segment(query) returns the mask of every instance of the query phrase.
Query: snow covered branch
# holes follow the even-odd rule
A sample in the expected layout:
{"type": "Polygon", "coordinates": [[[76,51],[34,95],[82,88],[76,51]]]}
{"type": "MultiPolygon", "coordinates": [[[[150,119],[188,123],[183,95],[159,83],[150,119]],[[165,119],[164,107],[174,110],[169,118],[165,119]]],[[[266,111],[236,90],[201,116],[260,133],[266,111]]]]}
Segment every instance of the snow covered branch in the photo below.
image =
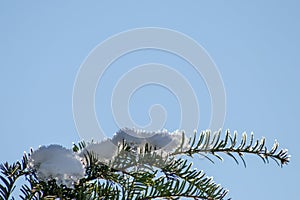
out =
{"type": "Polygon", "coordinates": [[[72,150],[55,144],[47,146],[42,146],[36,150],[24,154],[22,161],[18,161],[12,164],[6,163],[1,164],[0,185],[0,199],[13,199],[16,182],[20,177],[25,177],[27,182],[21,186],[19,198],[24,199],[155,199],[159,198],[172,199],[183,197],[194,199],[224,199],[228,191],[214,182],[212,177],[208,177],[203,171],[193,168],[194,155],[201,155],[213,162],[209,154],[221,160],[223,159],[219,154],[224,153],[230,156],[238,163],[236,156],[240,157],[245,165],[244,154],[253,154],[259,156],[265,163],[272,159],[280,166],[287,164],[290,158],[286,149],[278,150],[279,145],[276,140],[270,151],[266,146],[264,137],[260,140],[254,140],[254,136],[251,132],[249,142],[245,133],[241,136],[241,140],[238,144],[236,131],[232,136],[227,130],[224,139],[221,139],[221,130],[212,134],[209,130],[196,133],[189,139],[183,131],[176,131],[172,133],[165,130],[153,132],[125,128],[120,130],[110,139],[98,142],[81,142],[74,144],[72,150]]]}

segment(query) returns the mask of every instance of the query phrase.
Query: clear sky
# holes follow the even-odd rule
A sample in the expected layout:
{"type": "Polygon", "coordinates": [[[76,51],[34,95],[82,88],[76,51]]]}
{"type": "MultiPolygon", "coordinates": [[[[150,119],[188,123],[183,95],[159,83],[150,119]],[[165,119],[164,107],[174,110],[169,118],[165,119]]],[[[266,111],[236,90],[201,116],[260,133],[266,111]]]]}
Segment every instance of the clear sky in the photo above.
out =
{"type": "MultiPolygon", "coordinates": [[[[88,1],[1,1],[0,6],[0,132],[1,136],[0,161],[15,161],[21,158],[23,151],[28,151],[30,147],[36,148],[40,145],[55,143],[70,147],[72,143],[80,140],[75,127],[72,111],[72,95],[74,82],[80,66],[91,50],[98,44],[114,34],[134,28],[151,27],[159,27],[172,29],[188,35],[204,47],[216,64],[224,82],[227,99],[227,112],[223,129],[252,132],[259,138],[265,136],[270,147],[276,138],[282,147],[288,148],[292,156],[291,163],[283,168],[278,167],[275,163],[265,165],[259,158],[247,156],[248,165],[246,169],[241,165],[236,165],[232,159],[225,157],[223,164],[217,161],[214,165],[203,159],[195,161],[195,166],[205,171],[223,186],[230,190],[228,197],[235,199],[294,199],[299,197],[298,189],[300,164],[299,155],[299,133],[298,125],[300,121],[300,86],[299,82],[300,68],[299,54],[300,50],[300,16],[299,12],[300,4],[296,1],[263,1],[255,0],[247,2],[235,1],[160,1],[156,0],[146,1],[88,1]]],[[[110,108],[111,91],[118,76],[122,76],[120,65],[128,70],[138,64],[153,62],[168,64],[185,75],[197,94],[201,114],[199,130],[209,127],[210,111],[210,97],[203,80],[195,75],[181,59],[164,52],[146,50],[127,55],[109,69],[98,86],[95,105],[98,119],[103,125],[104,130],[112,135],[116,130],[110,108]]],[[[135,93],[130,102],[130,109],[133,119],[139,124],[148,124],[147,112],[150,105],[159,103],[165,106],[168,116],[165,126],[171,131],[177,129],[180,114],[176,97],[163,88],[153,85],[142,88],[135,93]]]]}

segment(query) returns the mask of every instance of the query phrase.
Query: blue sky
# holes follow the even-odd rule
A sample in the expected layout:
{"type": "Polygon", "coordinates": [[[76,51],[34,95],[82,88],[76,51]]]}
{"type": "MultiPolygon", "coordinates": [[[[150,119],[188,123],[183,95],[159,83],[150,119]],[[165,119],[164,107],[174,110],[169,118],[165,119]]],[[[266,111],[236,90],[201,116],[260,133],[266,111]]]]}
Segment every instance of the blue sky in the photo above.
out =
{"type": "MultiPolygon", "coordinates": [[[[273,163],[266,165],[258,158],[247,156],[248,165],[246,169],[241,165],[237,165],[229,157],[222,163],[217,162],[213,165],[205,160],[195,160],[195,166],[204,170],[223,186],[231,190],[228,197],[235,199],[283,199],[296,198],[299,173],[298,124],[300,120],[300,87],[299,81],[300,69],[299,52],[300,40],[299,3],[295,1],[253,1],[245,3],[238,1],[159,1],[118,1],[90,1],[85,3],[78,1],[9,1],[0,3],[0,57],[1,61],[0,74],[0,132],[1,136],[0,155],[1,161],[14,161],[21,158],[23,151],[28,151],[31,146],[37,149],[38,145],[56,143],[71,147],[71,143],[80,140],[73,121],[72,106],[72,94],[75,78],[80,66],[91,50],[98,44],[114,34],[134,28],[151,27],[169,28],[186,34],[203,46],[217,65],[225,86],[227,98],[227,111],[224,128],[232,130],[254,132],[257,137],[265,136],[270,147],[276,138],[282,147],[288,148],[292,156],[291,163],[283,168],[279,168],[273,163]]],[[[209,126],[210,112],[210,96],[201,77],[196,78],[189,68],[179,69],[184,63],[178,58],[158,51],[141,51],[123,58],[120,62],[128,67],[152,61],[173,64],[186,76],[195,90],[200,101],[201,118],[200,129],[205,129],[209,126]]],[[[137,91],[130,103],[130,110],[134,119],[143,124],[147,123],[147,110],[152,103],[162,103],[169,113],[166,126],[170,130],[178,129],[179,110],[173,95],[159,87],[150,86],[137,91]]],[[[110,94],[113,84],[109,79],[121,73],[117,65],[111,67],[99,84],[96,95],[96,107],[98,119],[103,122],[105,131],[113,133],[116,128],[110,113],[110,94]],[[106,101],[102,104],[97,103],[102,98],[106,101]]]]}

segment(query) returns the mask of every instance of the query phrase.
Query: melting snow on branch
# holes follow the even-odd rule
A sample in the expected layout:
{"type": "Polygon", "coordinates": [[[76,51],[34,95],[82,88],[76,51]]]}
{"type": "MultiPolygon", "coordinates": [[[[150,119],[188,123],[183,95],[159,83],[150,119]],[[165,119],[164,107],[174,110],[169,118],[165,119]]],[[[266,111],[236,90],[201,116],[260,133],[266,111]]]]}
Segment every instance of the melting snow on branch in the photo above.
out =
{"type": "Polygon", "coordinates": [[[52,145],[48,146],[43,146],[38,149],[31,154],[28,164],[30,168],[36,171],[37,176],[40,180],[47,181],[52,179],[56,180],[58,184],[63,184],[69,187],[73,187],[73,183],[84,177],[84,170],[83,166],[80,161],[80,158],[71,151],[59,145],[52,145]]]}

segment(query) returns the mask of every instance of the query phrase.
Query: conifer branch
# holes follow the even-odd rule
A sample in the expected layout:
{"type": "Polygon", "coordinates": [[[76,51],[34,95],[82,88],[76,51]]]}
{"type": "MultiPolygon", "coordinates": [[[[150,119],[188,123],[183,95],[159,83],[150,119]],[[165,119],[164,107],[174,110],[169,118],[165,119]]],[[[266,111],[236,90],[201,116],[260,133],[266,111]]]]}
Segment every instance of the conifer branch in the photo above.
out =
{"type": "Polygon", "coordinates": [[[202,155],[206,158],[213,162],[206,154],[210,154],[216,157],[222,161],[224,159],[217,153],[224,153],[233,158],[238,165],[239,163],[234,153],[240,157],[243,163],[246,168],[246,163],[243,157],[245,153],[246,154],[253,154],[258,156],[262,159],[264,163],[269,163],[269,158],[275,161],[281,167],[289,162],[290,158],[287,149],[282,149],[278,151],[279,143],[275,140],[273,146],[270,151],[266,146],[264,137],[260,140],[254,140],[254,135],[251,133],[249,142],[247,139],[247,134],[243,132],[241,140],[238,146],[237,133],[236,131],[232,136],[229,130],[227,130],[224,139],[220,140],[221,131],[216,132],[212,134],[210,131],[202,131],[198,137],[195,131],[193,138],[190,139],[190,148],[187,150],[178,150],[172,154],[173,156],[181,154],[185,154],[191,156],[194,154],[202,155]]]}
{"type": "MultiPolygon", "coordinates": [[[[193,199],[224,199],[228,191],[215,183],[211,177],[207,177],[203,171],[192,168],[192,160],[184,158],[177,158],[177,155],[185,155],[193,157],[195,155],[201,155],[213,162],[210,155],[221,160],[223,159],[219,154],[224,153],[231,157],[238,163],[237,156],[241,158],[245,166],[244,154],[251,154],[259,156],[267,164],[271,158],[280,166],[288,164],[290,157],[285,149],[278,150],[279,143],[276,140],[272,148],[268,150],[265,144],[265,139],[255,140],[252,133],[248,141],[245,132],[238,143],[236,131],[232,136],[227,130],[224,139],[221,139],[221,131],[212,134],[210,131],[204,131],[197,135],[195,131],[195,135],[191,138],[187,146],[184,133],[182,131],[182,142],[176,149],[171,152],[167,151],[162,148],[158,149],[150,143],[146,143],[138,146],[132,146],[124,140],[118,147],[117,155],[108,163],[104,162],[97,156],[96,152],[90,151],[83,151],[88,146],[84,141],[73,145],[73,152],[57,145],[48,148],[44,147],[38,154],[42,155],[41,151],[47,151],[49,156],[49,151],[54,149],[61,152],[66,155],[70,163],[78,163],[82,166],[76,156],[81,155],[84,166],[84,174],[77,179],[70,188],[67,181],[57,182],[58,178],[52,177],[45,178],[39,174],[39,160],[42,157],[37,156],[37,161],[32,160],[31,154],[24,154],[22,161],[18,161],[12,164],[4,163],[0,165],[0,199],[13,199],[12,194],[15,188],[16,181],[22,176],[26,178],[27,183],[21,186],[21,193],[20,198],[24,200],[29,199],[37,200],[42,199],[85,199],[89,200],[96,199],[133,199],[144,200],[161,198],[168,199],[178,199],[182,197],[193,199]],[[33,165],[37,163],[36,169],[33,165]],[[86,152],[80,155],[79,152],[86,152]]],[[[176,137],[180,136],[177,131],[176,137]]]]}

